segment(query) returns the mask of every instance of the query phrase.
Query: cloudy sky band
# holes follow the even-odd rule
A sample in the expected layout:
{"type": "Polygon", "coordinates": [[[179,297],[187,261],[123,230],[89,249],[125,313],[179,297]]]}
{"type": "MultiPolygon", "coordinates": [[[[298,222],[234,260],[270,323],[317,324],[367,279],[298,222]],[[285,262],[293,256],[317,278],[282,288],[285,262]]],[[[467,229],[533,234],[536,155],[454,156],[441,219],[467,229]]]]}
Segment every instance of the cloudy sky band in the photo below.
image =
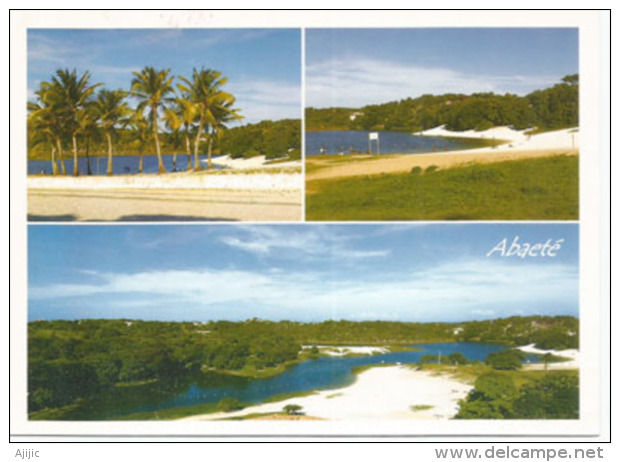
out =
{"type": "Polygon", "coordinates": [[[247,319],[254,317],[277,320],[319,321],[326,319],[380,319],[410,321],[454,321],[534,314],[546,315],[565,314],[578,315],[578,232],[575,224],[562,225],[406,226],[357,225],[217,226],[113,226],[64,227],[42,226],[31,227],[29,249],[29,319],[123,318],[171,320],[247,319]],[[544,242],[550,239],[565,239],[556,258],[534,259],[487,257],[488,251],[505,237],[512,241],[516,235],[523,242],[544,242]]]}

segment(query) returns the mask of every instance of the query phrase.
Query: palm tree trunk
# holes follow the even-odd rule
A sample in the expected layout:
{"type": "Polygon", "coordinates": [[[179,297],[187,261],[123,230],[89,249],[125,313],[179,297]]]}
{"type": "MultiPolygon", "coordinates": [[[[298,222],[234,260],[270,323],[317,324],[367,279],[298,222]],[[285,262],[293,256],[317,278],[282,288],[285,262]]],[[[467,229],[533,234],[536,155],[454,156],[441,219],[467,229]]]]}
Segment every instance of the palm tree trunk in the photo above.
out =
{"type": "Polygon", "coordinates": [[[143,171],[143,150],[140,150],[139,155],[139,160],[138,173],[142,173],[143,171]]]}
{"type": "Polygon", "coordinates": [[[87,175],[92,175],[89,152],[90,148],[90,135],[86,140],[86,151],[87,171],[87,175]]]}
{"type": "Polygon", "coordinates": [[[157,114],[157,107],[153,107],[153,121],[154,135],[158,160],[158,172],[161,174],[166,172],[163,162],[162,158],[158,135],[157,114]]]}
{"type": "Polygon", "coordinates": [[[212,150],[213,138],[213,134],[210,134],[209,136],[208,149],[208,165],[207,169],[210,170],[212,167],[212,150]]]}
{"type": "Polygon", "coordinates": [[[194,170],[197,171],[201,169],[198,157],[198,153],[201,135],[202,135],[202,131],[204,122],[204,117],[201,116],[197,135],[194,144],[194,170]]]}
{"type": "Polygon", "coordinates": [[[112,174],[113,176],[113,154],[112,141],[111,136],[109,132],[106,132],[106,137],[108,144],[108,158],[107,175],[111,176],[112,174]]]}
{"type": "Polygon", "coordinates": [[[174,151],[173,156],[173,169],[172,167],[173,172],[175,172],[177,171],[176,164],[176,151],[174,151]]]}
{"type": "Polygon", "coordinates": [[[78,159],[77,146],[77,142],[76,135],[74,134],[72,135],[73,155],[74,164],[73,167],[73,176],[79,176],[78,159]]]}
{"type": "Polygon", "coordinates": [[[54,176],[58,175],[58,165],[57,165],[55,157],[56,149],[53,145],[52,147],[51,152],[52,173],[54,176]]]}
{"type": "Polygon", "coordinates": [[[187,165],[186,170],[189,171],[193,169],[191,155],[191,145],[189,135],[186,130],[185,138],[186,144],[187,161],[187,165]]]}
{"type": "Polygon", "coordinates": [[[57,146],[59,158],[60,165],[61,169],[61,173],[62,175],[66,175],[66,170],[64,162],[62,148],[62,144],[60,138],[58,138],[57,141],[57,146]]]}

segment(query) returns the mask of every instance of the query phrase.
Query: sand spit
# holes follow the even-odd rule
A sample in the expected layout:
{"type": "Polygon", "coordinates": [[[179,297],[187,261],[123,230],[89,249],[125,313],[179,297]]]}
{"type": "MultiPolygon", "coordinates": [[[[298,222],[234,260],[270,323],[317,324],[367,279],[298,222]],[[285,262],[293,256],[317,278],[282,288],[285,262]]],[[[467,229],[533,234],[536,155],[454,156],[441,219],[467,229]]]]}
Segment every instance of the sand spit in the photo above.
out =
{"type": "MultiPolygon", "coordinates": [[[[532,344],[529,345],[517,347],[520,350],[526,353],[543,355],[548,353],[557,356],[569,359],[568,361],[549,363],[546,367],[548,370],[554,370],[579,369],[579,352],[577,349],[557,350],[545,350],[537,348],[532,344]]],[[[524,367],[528,370],[541,370],[545,369],[545,365],[543,364],[529,364],[524,367]]]]}
{"type": "Polygon", "coordinates": [[[241,411],[200,415],[181,419],[188,421],[215,420],[224,418],[241,417],[248,414],[281,412],[284,406],[291,404],[302,406],[302,412],[307,416],[320,419],[339,421],[354,421],[390,419],[411,420],[438,420],[452,418],[458,411],[458,400],[465,398],[472,386],[458,381],[448,374],[440,375],[436,372],[415,370],[405,366],[388,366],[371,368],[359,374],[355,383],[345,388],[321,391],[309,396],[288,399],[280,402],[263,404],[247,408],[241,411]]]}

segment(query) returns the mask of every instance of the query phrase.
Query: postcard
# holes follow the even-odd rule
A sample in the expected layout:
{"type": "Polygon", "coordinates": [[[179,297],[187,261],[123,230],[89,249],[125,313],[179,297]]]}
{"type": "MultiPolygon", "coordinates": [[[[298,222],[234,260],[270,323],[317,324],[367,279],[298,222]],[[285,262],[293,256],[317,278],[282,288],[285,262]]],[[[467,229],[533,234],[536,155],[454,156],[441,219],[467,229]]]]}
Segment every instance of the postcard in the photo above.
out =
{"type": "Polygon", "coordinates": [[[607,148],[602,135],[610,131],[600,98],[606,92],[603,17],[597,12],[275,12],[30,12],[11,14],[12,47],[11,80],[25,83],[11,95],[11,138],[11,175],[10,434],[19,441],[53,438],[215,438],[248,435],[254,438],[467,438],[604,439],[609,436],[609,326],[608,273],[607,148]]]}

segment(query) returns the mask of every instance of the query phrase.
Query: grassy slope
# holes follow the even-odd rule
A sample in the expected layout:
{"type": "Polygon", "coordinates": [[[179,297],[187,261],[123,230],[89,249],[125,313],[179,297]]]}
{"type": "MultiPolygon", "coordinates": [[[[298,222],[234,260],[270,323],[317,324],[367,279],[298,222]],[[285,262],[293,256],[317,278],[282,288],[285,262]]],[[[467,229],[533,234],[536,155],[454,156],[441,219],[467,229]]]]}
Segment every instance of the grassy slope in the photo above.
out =
{"type": "Polygon", "coordinates": [[[466,220],[491,219],[532,220],[569,220],[578,219],[578,156],[561,156],[544,158],[510,161],[493,164],[453,168],[420,175],[410,173],[359,177],[337,180],[320,180],[309,182],[313,190],[320,192],[307,196],[307,220],[466,220]]]}

